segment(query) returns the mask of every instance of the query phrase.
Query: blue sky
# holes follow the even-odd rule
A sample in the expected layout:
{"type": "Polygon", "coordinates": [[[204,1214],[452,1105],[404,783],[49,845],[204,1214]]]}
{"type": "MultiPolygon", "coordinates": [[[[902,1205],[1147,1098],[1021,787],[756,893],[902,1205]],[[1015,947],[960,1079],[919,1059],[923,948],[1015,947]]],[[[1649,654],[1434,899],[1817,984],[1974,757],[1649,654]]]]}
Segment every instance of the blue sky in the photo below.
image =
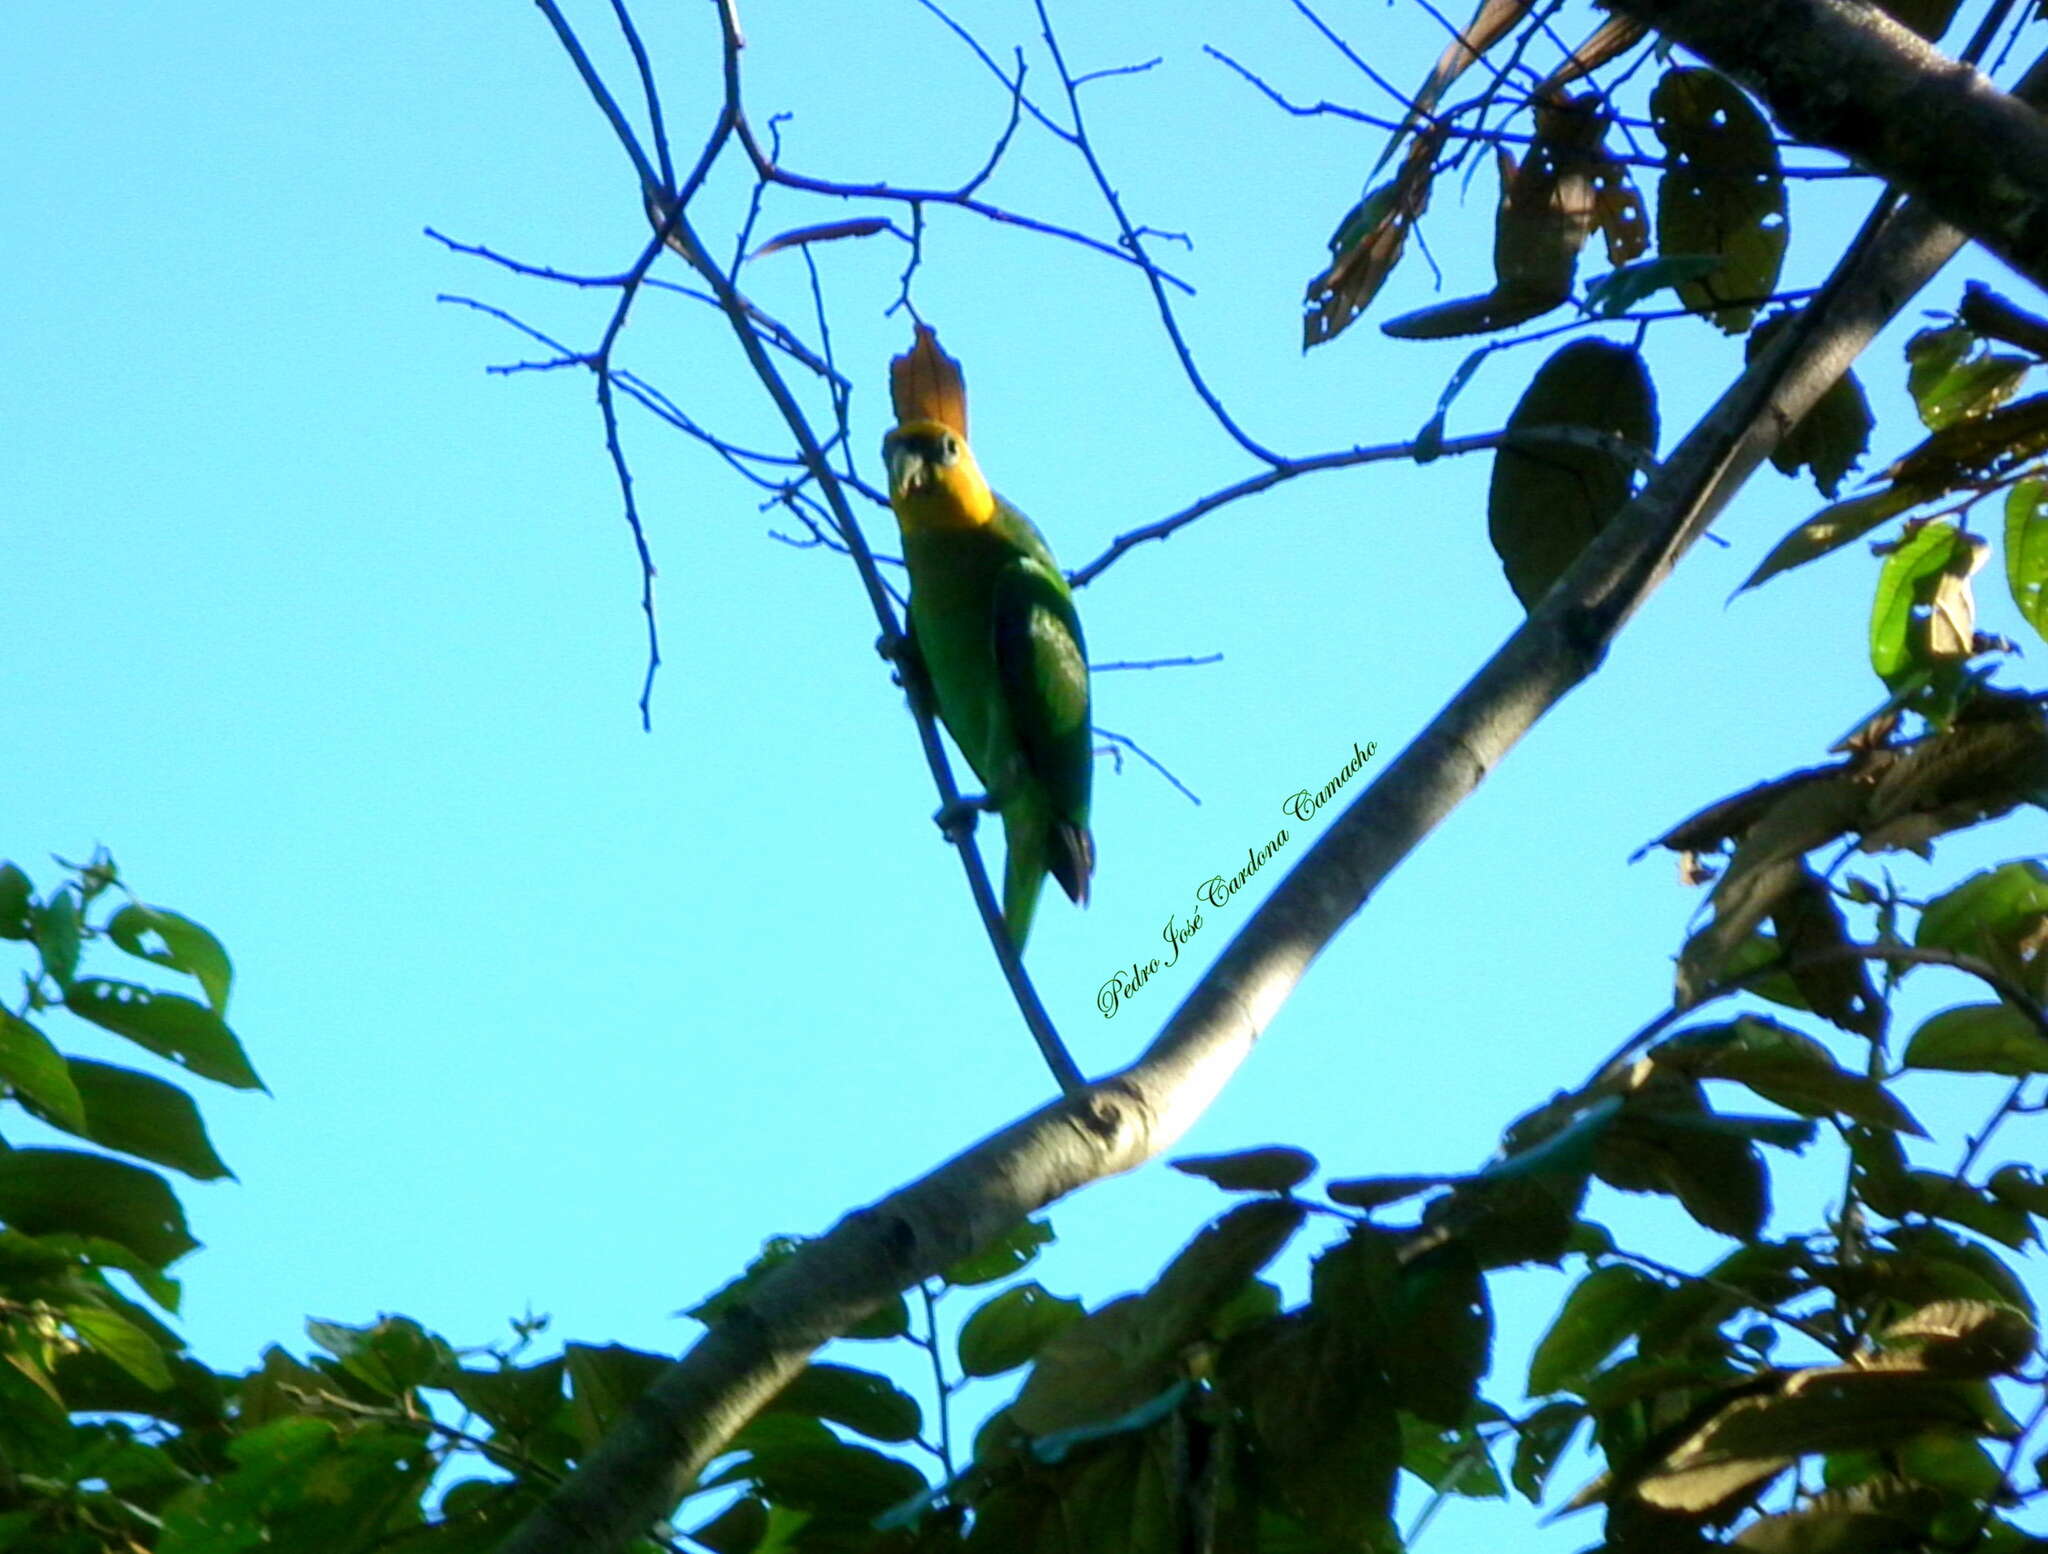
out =
{"type": "MultiPolygon", "coordinates": [[[[232,1018],[274,1094],[201,1096],[236,1183],[184,1191],[203,1250],[187,1261],[184,1329],[210,1362],[239,1366],[314,1315],[356,1322],[393,1309],[473,1344],[528,1309],[553,1313],[556,1336],[673,1349],[694,1329],[670,1316],[736,1272],[769,1233],[816,1231],[1044,1099],[1048,1088],[930,817],[936,802],[851,566],[771,541],[755,495],[701,449],[632,411],[625,432],[657,561],[667,661],[642,733],[639,583],[587,375],[483,373],[537,350],[441,293],[475,296],[581,346],[595,343],[610,297],[522,280],[429,242],[422,227],[575,272],[622,270],[646,239],[630,169],[530,5],[263,7],[231,0],[196,11],[90,4],[21,19],[1,99],[14,236],[0,253],[11,369],[0,381],[11,488],[0,523],[10,600],[0,850],[48,882],[47,855],[110,847],[138,892],[214,927],[240,971],[232,1018]]],[[[1462,1169],[1661,1007],[1695,897],[1634,848],[1697,806],[1820,755],[1882,696],[1861,649],[1873,569],[1856,550],[1724,605],[1767,545],[1820,503],[1810,484],[1765,471],[1578,691],[1389,882],[1319,963],[1185,1150],[1302,1143],[1339,1175],[1462,1169]]],[[[1109,1069],[1137,1052],[1250,909],[1216,909],[1184,959],[1105,1021],[1094,994],[1211,875],[1274,834],[1287,795],[1325,782],[1359,741],[1397,752],[1520,619],[1484,533],[1485,457],[1308,476],[1128,555],[1078,596],[1098,660],[1223,654],[1220,665],[1100,676],[1098,720],[1137,739],[1203,799],[1196,808],[1138,763],[1096,775],[1097,896],[1085,915],[1047,896],[1029,965],[1085,1069],[1109,1069]]],[[[1158,256],[1199,290],[1181,314],[1202,367],[1252,433],[1294,454],[1413,436],[1469,342],[1390,343],[1376,320],[1485,285],[1494,178],[1441,188],[1427,230],[1446,288],[1413,251],[1366,322],[1304,359],[1297,303],[1382,139],[1338,120],[1285,118],[1201,51],[1212,43],[1299,99],[1386,105],[1289,7],[1149,4],[1056,11],[1075,69],[1162,60],[1087,91],[1097,145],[1137,221],[1190,235],[1158,256]]],[[[1255,471],[1189,392],[1130,266],[935,208],[915,295],[968,374],[980,462],[1076,568],[1120,533],[1255,471]]],[[[783,109],[785,162],[821,176],[949,186],[978,168],[1008,111],[1003,93],[927,12],[903,5],[746,8],[748,100],[758,122],[783,109]]],[[[1222,1200],[1157,1164],[1056,1208],[1046,1282],[1099,1301],[1148,1278],[1222,1200]]],[[[780,444],[719,316],[684,298],[647,296],[625,337],[625,362],[735,441],[780,444]]],[[[817,251],[866,474],[883,427],[902,248],[886,237],[817,251]]],[[[1112,231],[1079,159],[1027,123],[986,197],[1102,236],[1112,231]]],[[[643,16],[678,144],[694,150],[716,104],[711,9],[673,5],[643,16]]],[[[1734,369],[1741,348],[1696,321],[1652,333],[1667,451],[1734,369]]],[[[1399,83],[1419,81],[1441,37],[1420,9],[1365,4],[1328,17],[1399,83]]],[[[1787,284],[1815,283],[1868,199],[1836,184],[1796,205],[1787,284]]],[[[1453,409],[1451,434],[1496,429],[1548,346],[1497,356],[1453,409]]],[[[1539,1273],[1509,1279],[1496,1396],[1518,1400],[1520,1357],[1563,1284],[1539,1273]]],[[[1034,91],[1055,96],[1029,7],[992,1],[955,10],[1001,57],[1025,47],[1034,91]]],[[[1885,457],[1914,441],[1895,328],[1864,361],[1885,457]]],[[[2036,815],[1899,872],[1941,881],[2041,844],[2036,815]]],[[[803,259],[785,252],[747,268],[749,294],[782,318],[811,317],[803,259]]],[[[724,251],[749,191],[729,166],[710,188],[700,223],[724,251]]],[[[1669,1206],[1607,1200],[1595,1214],[1671,1225],[1675,1261],[1712,1254],[1669,1206]]],[[[775,195],[761,234],[878,209],[775,195]]],[[[1978,1090],[1910,1091],[1931,1125],[1979,1114],[1978,1090]]],[[[1920,299],[1953,307],[1969,274],[2026,289],[1972,254],[1920,299]]],[[[601,5],[573,11],[605,69],[620,69],[601,5]]],[[[1432,1538],[1530,1518],[1455,1506],[1432,1538]]],[[[1985,627],[2022,635],[2008,600],[1983,587],[1985,627]]],[[[1824,1162],[1787,1207],[1826,1199],[1824,1162]]],[[[867,511],[869,539],[894,549],[889,515],[867,511]]],[[[1926,1008],[1973,995],[1929,980],[1926,1008]]]]}

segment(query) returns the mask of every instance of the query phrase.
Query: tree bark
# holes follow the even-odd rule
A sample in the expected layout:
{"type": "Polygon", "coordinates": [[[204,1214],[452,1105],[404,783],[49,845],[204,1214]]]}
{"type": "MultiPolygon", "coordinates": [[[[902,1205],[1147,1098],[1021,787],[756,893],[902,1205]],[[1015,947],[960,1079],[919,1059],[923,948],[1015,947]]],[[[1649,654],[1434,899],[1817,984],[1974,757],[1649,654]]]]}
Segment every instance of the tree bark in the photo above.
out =
{"type": "Polygon", "coordinates": [[[2048,119],[2019,97],[2001,90],[1983,73],[1941,52],[1864,0],[1615,0],[1614,7],[1648,24],[1759,93],[1783,127],[1798,138],[1837,151],[1916,197],[2037,284],[2048,288],[2048,119]]]}
{"type": "Polygon", "coordinates": [[[748,1418],[799,1372],[813,1351],[905,1288],[951,1264],[1032,1212],[1093,1181],[1133,1168],[1169,1148],[1215,1099],[1320,952],[1390,873],[1550,708],[1597,667],[1609,641],[1743,481],[1878,331],[1943,265],[1964,239],[1921,206],[1910,205],[1845,266],[1807,313],[1747,370],[1521,627],[1421,735],[1350,805],[1260,906],[1136,1063],[1082,1094],[1036,1111],[804,1246],[659,1378],[579,1469],[506,1541],[500,1554],[609,1554],[651,1526],[748,1418]]]}

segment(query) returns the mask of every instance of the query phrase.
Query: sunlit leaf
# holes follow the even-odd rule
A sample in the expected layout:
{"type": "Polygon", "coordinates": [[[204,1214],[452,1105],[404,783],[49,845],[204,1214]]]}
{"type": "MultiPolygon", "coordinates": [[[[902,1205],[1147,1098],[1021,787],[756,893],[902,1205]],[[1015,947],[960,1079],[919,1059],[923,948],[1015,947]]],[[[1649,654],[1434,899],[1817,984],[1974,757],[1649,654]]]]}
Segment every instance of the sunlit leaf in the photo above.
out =
{"type": "Polygon", "coordinates": [[[2048,1037],[2017,1010],[2006,1004],[1971,1004],[1940,1011],[1922,1024],[1909,1041],[1902,1061],[1906,1067],[2020,1076],[2048,1071],[2048,1037]]]}
{"type": "Polygon", "coordinates": [[[197,1245],[188,1233],[181,1207],[162,1178],[156,1173],[99,1155],[56,1149],[19,1149],[0,1152],[0,1220],[25,1233],[76,1232],[113,1241],[157,1268],[165,1266],[197,1245]]]}
{"type": "Polygon", "coordinates": [[[1630,1265],[1615,1263],[1594,1269],[1574,1287],[1532,1356],[1526,1391],[1533,1397],[1572,1389],[1633,1335],[1670,1292],[1667,1285],[1630,1265]]]}
{"type": "Polygon", "coordinates": [[[1769,578],[1822,557],[1846,545],[1915,505],[1917,499],[1911,492],[1890,487],[1833,504],[1801,523],[1780,541],[1736,591],[1753,588],[1769,578]]]}
{"type": "Polygon", "coordinates": [[[84,1128],[84,1107],[66,1060],[36,1026],[0,1006],[0,1080],[38,1108],[57,1126],[77,1134],[84,1128]]]}
{"type": "Polygon", "coordinates": [[[1964,325],[1922,331],[1910,339],[1905,349],[1909,363],[1908,384],[1923,423],[1933,431],[1991,412],[2012,397],[2032,364],[2027,358],[1985,352],[1977,335],[1964,325]]]}
{"type": "Polygon", "coordinates": [[[972,1255],[942,1272],[941,1276],[949,1285],[971,1286],[989,1283],[1011,1276],[1035,1260],[1040,1250],[1054,1239],[1052,1228],[1042,1220],[1025,1220],[972,1255]]]}
{"type": "Polygon", "coordinates": [[[170,1388],[172,1380],[167,1354],[151,1334],[114,1311],[95,1306],[76,1305],[64,1309],[64,1318],[83,1341],[147,1388],[160,1391],[170,1388]]]}
{"type": "Polygon", "coordinates": [[[109,1149],[171,1167],[200,1180],[216,1180],[232,1175],[214,1151],[195,1103],[182,1089],[157,1078],[122,1067],[76,1058],[69,1065],[84,1106],[84,1127],[69,1130],[109,1149]]]}
{"type": "Polygon", "coordinates": [[[2008,495],[2005,507],[2004,551],[2008,587],[2020,614],[2044,639],[2048,639],[2048,479],[2036,477],[2019,482],[2008,495]]]}
{"type": "Polygon", "coordinates": [[[76,1014],[190,1070],[194,1074],[238,1088],[262,1088],[236,1036],[211,1008],[194,1001],[130,983],[98,978],[79,979],[66,990],[65,1006],[76,1014]]]}
{"type": "Polygon", "coordinates": [[[1914,609],[1927,606],[1937,580],[1968,553],[1968,539],[1953,525],[1942,521],[1923,525],[1887,557],[1877,584],[1869,631],[1871,666],[1890,685],[1908,671],[1920,657],[1913,639],[1914,609]]]}
{"type": "Polygon", "coordinates": [[[1778,155],[1769,123],[1730,80],[1706,68],[1668,71],[1651,94],[1651,112],[1656,131],[1667,150],[1667,164],[1658,189],[1657,245],[1660,255],[1717,255],[1724,261],[1715,271],[1677,287],[1686,306],[1707,314],[1727,333],[1747,330],[1759,302],[1775,289],[1786,241],[1786,202],[1778,155]]]}
{"type": "Polygon", "coordinates": [[[1035,1282],[1028,1282],[999,1293],[969,1316],[958,1336],[958,1356],[963,1373],[972,1376],[993,1376],[1028,1362],[1056,1334],[1081,1319],[1085,1311],[1080,1301],[1053,1296],[1035,1282]]]}
{"type": "Polygon", "coordinates": [[[209,930],[176,912],[131,903],[116,912],[107,925],[108,936],[117,947],[133,956],[192,975],[200,983],[207,1002],[216,1014],[225,1015],[233,971],[226,950],[209,930]]]}

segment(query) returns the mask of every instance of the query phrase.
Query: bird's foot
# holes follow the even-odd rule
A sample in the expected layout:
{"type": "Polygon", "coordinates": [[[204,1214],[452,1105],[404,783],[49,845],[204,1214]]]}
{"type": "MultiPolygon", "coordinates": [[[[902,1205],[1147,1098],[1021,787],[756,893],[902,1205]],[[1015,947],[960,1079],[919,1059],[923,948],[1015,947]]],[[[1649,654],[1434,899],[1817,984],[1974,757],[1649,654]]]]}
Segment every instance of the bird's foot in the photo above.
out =
{"type": "Polygon", "coordinates": [[[996,810],[996,803],[986,794],[961,796],[941,807],[934,815],[935,822],[949,841],[959,845],[971,837],[981,812],[996,810]]]}

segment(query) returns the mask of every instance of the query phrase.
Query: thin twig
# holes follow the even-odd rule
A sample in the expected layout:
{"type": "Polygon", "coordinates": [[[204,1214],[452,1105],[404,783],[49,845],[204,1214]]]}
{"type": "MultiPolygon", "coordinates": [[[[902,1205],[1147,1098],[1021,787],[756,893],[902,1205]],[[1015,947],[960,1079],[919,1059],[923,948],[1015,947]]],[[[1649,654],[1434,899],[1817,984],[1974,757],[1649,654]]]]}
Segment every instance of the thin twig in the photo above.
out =
{"type": "Polygon", "coordinates": [[[1073,142],[1086,163],[1109,210],[1117,221],[1128,256],[1139,265],[1154,296],[1155,306],[1188,381],[1226,433],[1254,457],[1269,464],[1280,465],[1287,461],[1244,432],[1197,369],[1163,283],[1169,277],[1147,255],[1141,235],[1129,218],[1089,139],[1074,77],[1066,63],[1044,1],[1033,0],[1043,34],[1066,95],[1073,129],[1073,142]]]}

